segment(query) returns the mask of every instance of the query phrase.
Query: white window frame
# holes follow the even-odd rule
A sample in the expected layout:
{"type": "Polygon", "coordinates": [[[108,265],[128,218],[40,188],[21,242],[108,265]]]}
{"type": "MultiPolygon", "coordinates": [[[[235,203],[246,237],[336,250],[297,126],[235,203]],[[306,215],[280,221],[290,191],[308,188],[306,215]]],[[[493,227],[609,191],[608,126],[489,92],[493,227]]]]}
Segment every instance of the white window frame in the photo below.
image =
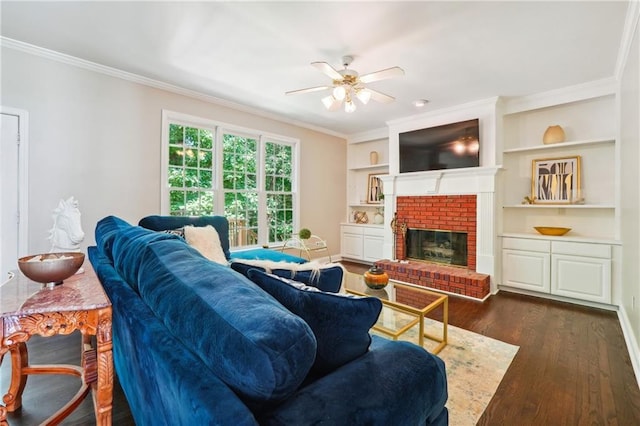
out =
{"type": "Polygon", "coordinates": [[[222,137],[226,133],[254,138],[258,141],[258,174],[257,179],[258,201],[258,246],[267,244],[278,245],[283,242],[268,243],[269,231],[268,227],[265,183],[265,142],[271,142],[293,146],[293,165],[292,188],[291,192],[293,197],[293,229],[299,229],[300,205],[299,201],[300,157],[300,143],[298,139],[234,125],[164,109],[162,110],[161,153],[160,215],[169,215],[170,199],[170,188],[168,184],[169,138],[169,124],[176,124],[210,130],[214,136],[214,173],[212,182],[214,195],[214,215],[224,215],[224,188],[222,188],[223,174],[222,166],[223,150],[222,137]]]}

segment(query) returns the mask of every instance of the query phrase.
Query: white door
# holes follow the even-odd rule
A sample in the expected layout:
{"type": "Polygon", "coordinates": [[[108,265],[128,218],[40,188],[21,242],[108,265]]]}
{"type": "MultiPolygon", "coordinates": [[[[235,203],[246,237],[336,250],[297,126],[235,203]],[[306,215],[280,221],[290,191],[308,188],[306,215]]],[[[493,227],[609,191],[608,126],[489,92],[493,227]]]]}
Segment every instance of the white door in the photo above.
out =
{"type": "MultiPolygon", "coordinates": [[[[0,131],[1,135],[0,144],[0,273],[0,283],[5,281],[9,272],[17,269],[17,258],[25,254],[26,244],[26,235],[25,228],[20,223],[20,215],[22,208],[26,204],[20,200],[21,185],[26,183],[26,152],[26,145],[21,145],[21,131],[24,127],[26,118],[26,112],[12,112],[6,108],[2,108],[1,113],[0,131]]],[[[26,184],[23,195],[26,199],[26,184]]]]}
{"type": "Polygon", "coordinates": [[[503,249],[502,256],[502,271],[503,285],[529,290],[548,293],[550,292],[550,255],[546,253],[515,250],[507,249],[503,249]]]}
{"type": "Polygon", "coordinates": [[[611,259],[594,258],[561,254],[552,254],[552,273],[551,285],[552,293],[558,295],[604,303],[611,303],[611,259]]]}

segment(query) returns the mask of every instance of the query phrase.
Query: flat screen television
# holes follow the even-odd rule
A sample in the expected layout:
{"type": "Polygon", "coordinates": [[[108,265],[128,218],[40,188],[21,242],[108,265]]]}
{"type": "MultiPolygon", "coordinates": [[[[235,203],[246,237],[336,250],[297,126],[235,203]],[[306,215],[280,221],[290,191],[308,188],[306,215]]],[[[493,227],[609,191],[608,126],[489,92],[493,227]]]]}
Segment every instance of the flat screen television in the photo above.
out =
{"type": "Polygon", "coordinates": [[[404,173],[435,170],[478,167],[479,163],[480,142],[479,133],[479,118],[466,121],[406,132],[399,134],[399,172],[404,173]]]}

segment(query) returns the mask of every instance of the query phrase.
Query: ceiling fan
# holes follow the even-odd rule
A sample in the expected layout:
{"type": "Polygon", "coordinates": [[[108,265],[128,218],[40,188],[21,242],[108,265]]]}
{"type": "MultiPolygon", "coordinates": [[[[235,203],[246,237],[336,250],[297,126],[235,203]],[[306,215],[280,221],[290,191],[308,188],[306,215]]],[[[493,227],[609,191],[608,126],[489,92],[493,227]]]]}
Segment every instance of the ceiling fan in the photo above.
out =
{"type": "Polygon", "coordinates": [[[286,95],[299,94],[327,90],[331,90],[331,95],[323,98],[322,101],[327,110],[334,111],[340,108],[344,102],[345,112],[353,112],[356,108],[353,98],[358,98],[358,100],[364,104],[368,103],[370,99],[383,103],[388,103],[393,102],[396,98],[367,87],[366,84],[377,81],[396,77],[404,75],[404,70],[397,66],[362,75],[361,77],[355,70],[348,68],[353,60],[353,56],[345,56],[341,59],[345,69],[338,71],[326,62],[313,62],[310,64],[334,80],[331,85],[313,87],[285,92],[286,95]]]}

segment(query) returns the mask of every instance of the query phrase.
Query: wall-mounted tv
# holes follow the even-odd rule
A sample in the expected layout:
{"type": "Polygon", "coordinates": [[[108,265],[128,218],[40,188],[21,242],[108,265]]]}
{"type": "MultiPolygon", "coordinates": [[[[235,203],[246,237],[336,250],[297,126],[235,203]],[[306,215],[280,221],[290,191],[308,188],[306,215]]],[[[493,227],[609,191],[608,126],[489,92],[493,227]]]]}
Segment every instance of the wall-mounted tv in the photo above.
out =
{"type": "Polygon", "coordinates": [[[403,173],[447,169],[478,167],[479,163],[480,142],[479,133],[479,118],[466,121],[406,132],[399,134],[399,172],[403,173]]]}

